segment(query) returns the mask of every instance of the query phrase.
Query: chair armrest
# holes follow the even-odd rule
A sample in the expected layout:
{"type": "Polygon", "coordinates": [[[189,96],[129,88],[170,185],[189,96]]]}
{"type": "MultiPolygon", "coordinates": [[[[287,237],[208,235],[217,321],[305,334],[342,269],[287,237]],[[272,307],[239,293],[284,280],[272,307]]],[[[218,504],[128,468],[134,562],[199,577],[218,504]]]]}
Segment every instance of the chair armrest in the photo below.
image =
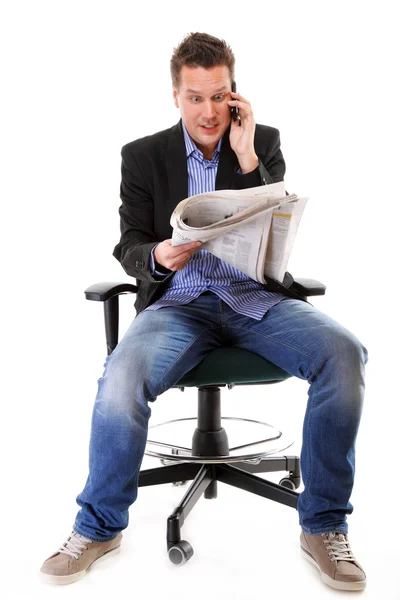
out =
{"type": "Polygon", "coordinates": [[[105,282],[100,282],[89,286],[84,292],[87,300],[104,301],[104,313],[107,349],[107,354],[110,355],[118,343],[119,313],[119,295],[127,293],[137,293],[138,287],[135,285],[127,283],[105,282]]]}
{"type": "Polygon", "coordinates": [[[135,285],[127,283],[105,282],[99,282],[88,287],[84,292],[87,300],[105,301],[115,296],[125,293],[137,293],[138,287],[135,285]]]}
{"type": "Polygon", "coordinates": [[[290,289],[303,296],[310,296],[325,295],[326,286],[322,283],[317,280],[313,279],[305,278],[298,278],[294,279],[290,289]]]}
{"type": "Polygon", "coordinates": [[[276,280],[266,275],[265,277],[267,281],[266,284],[263,284],[263,289],[273,292],[281,293],[290,297],[305,300],[307,296],[325,295],[326,286],[322,283],[316,280],[307,278],[299,278],[295,279],[290,273],[286,271],[282,282],[276,280]]]}

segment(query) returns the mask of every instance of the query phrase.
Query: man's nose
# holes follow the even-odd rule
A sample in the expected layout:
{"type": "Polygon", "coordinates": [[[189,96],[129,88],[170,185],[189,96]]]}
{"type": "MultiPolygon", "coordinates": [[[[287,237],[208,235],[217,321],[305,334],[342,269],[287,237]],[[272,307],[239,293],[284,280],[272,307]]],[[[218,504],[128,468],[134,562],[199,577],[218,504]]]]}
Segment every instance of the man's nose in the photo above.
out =
{"type": "Polygon", "coordinates": [[[213,102],[211,101],[207,101],[205,107],[205,112],[204,116],[209,119],[212,119],[216,114],[215,106],[213,102]]]}

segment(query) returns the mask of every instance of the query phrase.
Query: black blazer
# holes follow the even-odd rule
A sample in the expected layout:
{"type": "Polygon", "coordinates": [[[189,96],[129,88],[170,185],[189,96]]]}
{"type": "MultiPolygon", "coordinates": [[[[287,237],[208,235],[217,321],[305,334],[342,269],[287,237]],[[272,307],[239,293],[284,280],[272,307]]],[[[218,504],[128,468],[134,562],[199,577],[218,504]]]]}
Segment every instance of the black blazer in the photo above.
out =
{"type": "MultiPolygon", "coordinates": [[[[168,276],[161,281],[151,275],[150,268],[150,253],[155,243],[172,237],[171,214],[179,202],[188,197],[188,180],[186,151],[181,119],[177,124],[170,128],[131,142],[123,146],[121,151],[122,159],[122,179],[120,188],[122,204],[119,209],[121,233],[121,240],[114,248],[113,255],[121,264],[127,274],[135,278],[139,289],[135,303],[137,314],[161,296],[174,271],[170,271],[168,276]]],[[[279,131],[272,127],[256,124],[254,148],[260,160],[258,168],[247,174],[238,174],[239,165],[236,155],[229,145],[230,125],[223,136],[215,186],[216,190],[254,187],[284,180],[285,164],[280,147],[279,131]]],[[[274,286],[275,279],[264,287],[273,291],[282,291],[281,286],[274,286]]]]}

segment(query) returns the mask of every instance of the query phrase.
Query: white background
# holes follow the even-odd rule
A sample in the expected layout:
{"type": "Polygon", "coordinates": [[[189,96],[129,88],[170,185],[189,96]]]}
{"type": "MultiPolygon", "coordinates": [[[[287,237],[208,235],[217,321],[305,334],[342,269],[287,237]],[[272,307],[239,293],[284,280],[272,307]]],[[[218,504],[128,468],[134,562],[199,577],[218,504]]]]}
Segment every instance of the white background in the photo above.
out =
{"type": "MultiPolygon", "coordinates": [[[[369,582],[363,597],[393,599],[396,595],[398,555],[398,433],[398,298],[395,293],[398,261],[399,184],[398,167],[398,35],[393,2],[205,2],[138,3],[131,1],[22,1],[2,2],[0,33],[2,62],[1,157],[2,331],[1,536],[2,570],[0,595],[3,599],[117,597],[210,598],[291,597],[305,593],[309,599],[339,596],[322,583],[316,569],[300,557],[296,511],[220,484],[218,501],[200,501],[184,525],[183,535],[195,548],[195,556],[181,569],[166,558],[166,521],[186,489],[167,486],[139,490],[139,499],[132,509],[120,556],[97,565],[83,580],[71,586],[45,586],[38,579],[39,566],[69,535],[77,509],[75,498],[86,481],[91,412],[106,354],[101,304],[85,301],[83,290],[97,281],[132,281],[111,254],[119,238],[120,148],[131,140],[173,126],[180,116],[173,102],[168,63],[174,47],[191,31],[204,31],[230,42],[235,54],[238,91],[251,101],[257,122],[278,127],[287,168],[286,189],[310,197],[287,270],[296,276],[317,278],[327,285],[327,296],[314,299],[312,303],[352,331],[369,350],[365,407],[357,445],[357,475],[352,499],[355,509],[349,520],[351,547],[366,570],[369,582]]],[[[281,385],[223,390],[223,414],[265,420],[294,433],[293,454],[299,451],[308,384],[294,377],[281,385]]],[[[152,423],[196,414],[196,390],[166,392],[152,407],[152,423]]],[[[133,295],[121,298],[121,335],[134,318],[133,295]]],[[[159,466],[156,459],[145,458],[144,466],[159,466]]]]}

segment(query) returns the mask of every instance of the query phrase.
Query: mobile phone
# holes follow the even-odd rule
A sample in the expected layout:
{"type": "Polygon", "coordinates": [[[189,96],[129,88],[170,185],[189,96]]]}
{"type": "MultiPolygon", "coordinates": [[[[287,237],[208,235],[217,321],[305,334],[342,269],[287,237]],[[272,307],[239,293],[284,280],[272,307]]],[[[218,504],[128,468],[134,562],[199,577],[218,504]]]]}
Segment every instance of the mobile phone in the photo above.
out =
{"type": "MultiPolygon", "coordinates": [[[[235,107],[230,107],[231,117],[233,121],[236,121],[238,119],[239,115],[239,111],[238,107],[234,106],[235,107]]],[[[232,91],[236,93],[236,82],[234,81],[232,81],[232,91]]],[[[233,100],[235,99],[231,97],[232,101],[233,100]]],[[[239,125],[240,123],[240,117],[239,119],[239,125]]]]}

